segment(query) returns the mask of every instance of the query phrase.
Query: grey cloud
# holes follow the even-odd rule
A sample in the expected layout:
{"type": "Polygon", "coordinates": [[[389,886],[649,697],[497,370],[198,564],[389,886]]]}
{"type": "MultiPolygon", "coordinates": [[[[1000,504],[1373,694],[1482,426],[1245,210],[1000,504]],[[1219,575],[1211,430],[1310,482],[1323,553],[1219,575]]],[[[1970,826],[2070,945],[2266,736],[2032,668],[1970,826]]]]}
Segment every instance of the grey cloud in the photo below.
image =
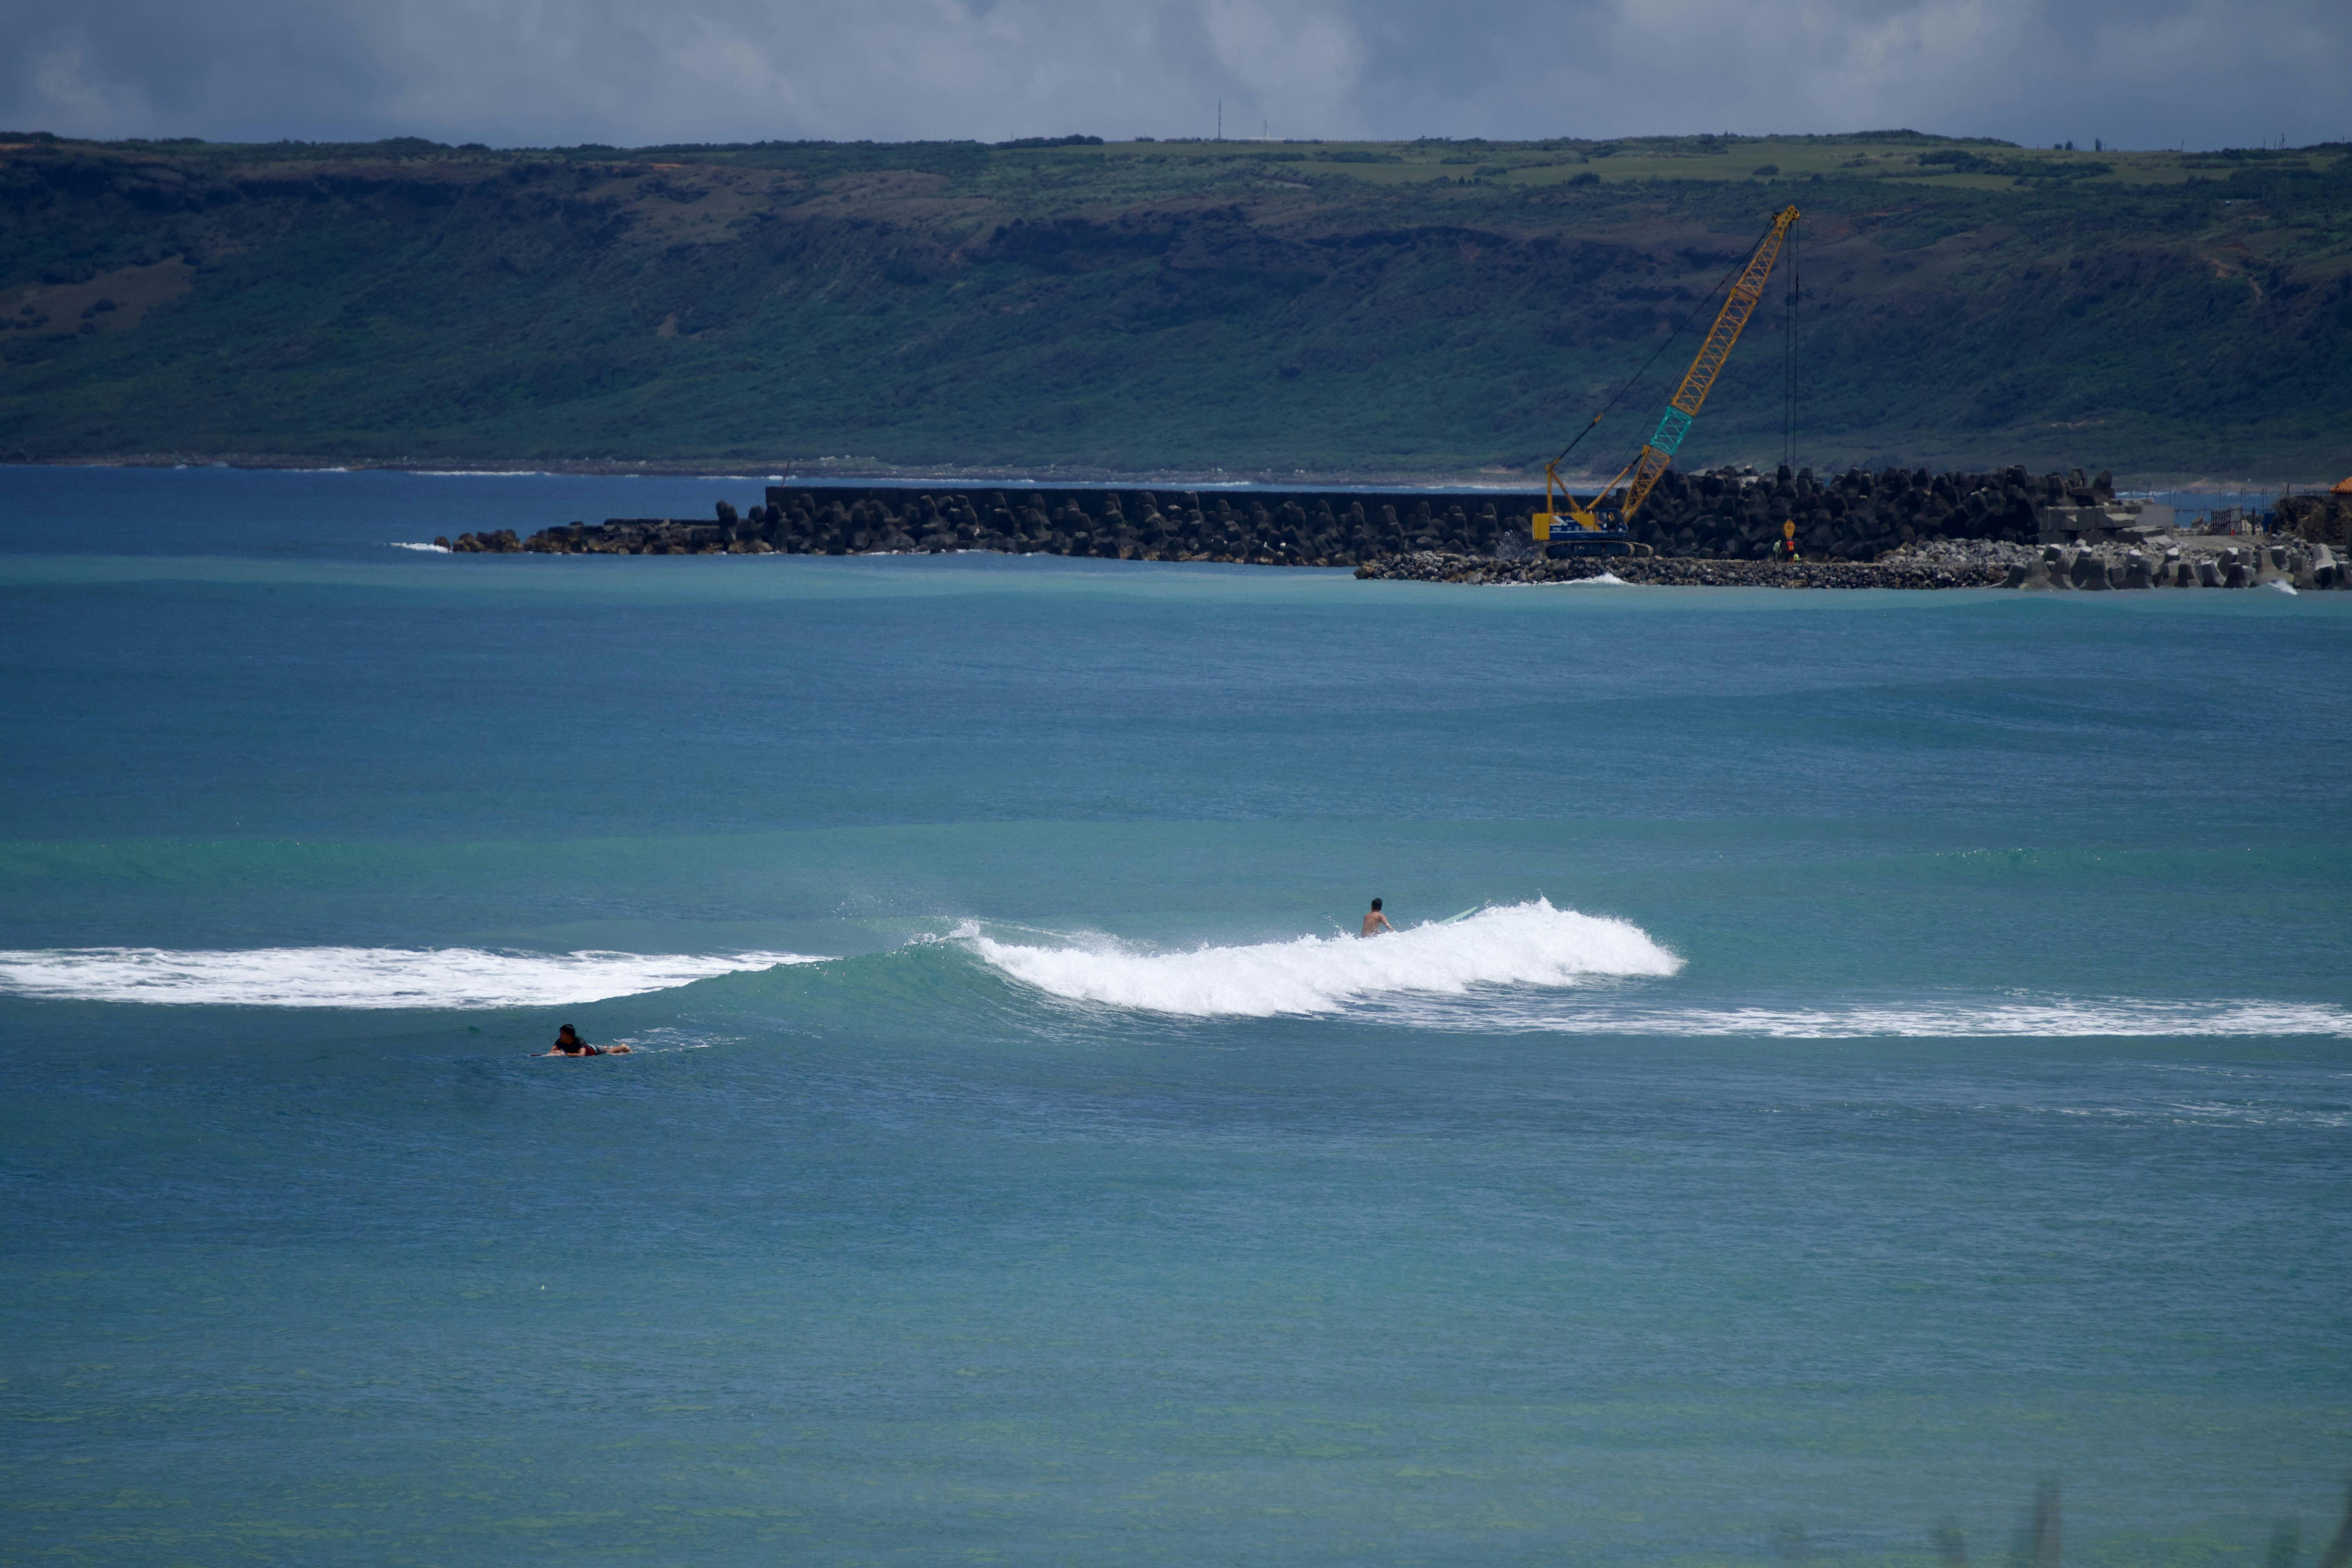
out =
{"type": "Polygon", "coordinates": [[[2323,0],[1815,0],[1760,5],[1721,0],[1486,0],[1444,5],[1415,0],[871,0],[856,5],[750,0],[243,0],[243,4],[0,0],[0,22],[16,46],[0,68],[0,125],[78,134],[335,139],[404,134],[509,144],[832,138],[1003,138],[1085,131],[1110,136],[1205,134],[1222,96],[1228,133],[1332,137],[1614,135],[1705,130],[1820,132],[1895,126],[2037,142],[2099,137],[2131,147],[2352,140],[2352,5],[2323,0]]]}

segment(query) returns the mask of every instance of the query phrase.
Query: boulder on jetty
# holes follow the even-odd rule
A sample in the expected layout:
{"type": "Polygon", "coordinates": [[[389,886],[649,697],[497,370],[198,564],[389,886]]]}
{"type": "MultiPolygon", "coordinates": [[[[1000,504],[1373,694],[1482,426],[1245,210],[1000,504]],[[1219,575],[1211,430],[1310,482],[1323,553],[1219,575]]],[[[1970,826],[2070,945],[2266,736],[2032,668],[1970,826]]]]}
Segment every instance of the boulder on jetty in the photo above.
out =
{"type": "Polygon", "coordinates": [[[511,529],[479,534],[469,532],[460,534],[453,542],[437,537],[435,542],[457,553],[472,553],[482,552],[507,553],[522,552],[527,546],[511,529]]]}

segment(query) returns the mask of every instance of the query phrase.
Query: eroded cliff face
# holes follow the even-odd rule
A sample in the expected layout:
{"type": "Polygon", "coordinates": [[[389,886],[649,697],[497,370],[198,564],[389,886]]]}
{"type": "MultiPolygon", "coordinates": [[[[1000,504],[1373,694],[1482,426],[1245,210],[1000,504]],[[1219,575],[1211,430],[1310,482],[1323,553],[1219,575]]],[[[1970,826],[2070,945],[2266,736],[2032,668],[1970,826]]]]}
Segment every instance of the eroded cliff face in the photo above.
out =
{"type": "Polygon", "coordinates": [[[2141,474],[2344,467],[2329,437],[2352,413],[2352,160],[2317,152],[2248,187],[2287,192],[2267,214],[2222,172],[2149,171],[1937,162],[1935,144],[1772,152],[1784,178],[1747,177],[1760,153],[1690,143],[1266,150],[1234,145],[779,147],[502,153],[391,142],[363,149],[14,142],[0,152],[0,453],[30,458],[181,451],[377,458],[848,457],[912,463],[1513,471],[1543,458],[1695,311],[1779,204],[1804,207],[1800,245],[1692,434],[1686,462],[1779,458],[1783,420],[1783,286],[1801,279],[1798,445],[1819,466],[2109,466],[2141,474]]]}

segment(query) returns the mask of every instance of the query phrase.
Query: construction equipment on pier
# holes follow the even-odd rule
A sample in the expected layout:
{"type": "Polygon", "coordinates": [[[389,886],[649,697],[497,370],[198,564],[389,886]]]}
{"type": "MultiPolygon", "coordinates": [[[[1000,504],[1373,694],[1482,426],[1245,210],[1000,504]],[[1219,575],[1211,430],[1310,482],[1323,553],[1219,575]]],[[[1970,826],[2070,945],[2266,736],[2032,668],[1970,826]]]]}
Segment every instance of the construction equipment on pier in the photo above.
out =
{"type": "Polygon", "coordinates": [[[1652,436],[1636,457],[1599,491],[1589,505],[1580,505],[1558,474],[1557,466],[1608,412],[1608,405],[1546,468],[1546,503],[1531,519],[1534,540],[1548,542],[1555,525],[1574,527],[1584,538],[1622,537],[1633,516],[1670,465],[1730,353],[1763,296],[1763,289],[1800,210],[1792,205],[1777,214],[1742,268],[1705,340],[1652,436]],[[1621,483],[1626,488],[1612,505],[1612,496],[1621,483]]]}

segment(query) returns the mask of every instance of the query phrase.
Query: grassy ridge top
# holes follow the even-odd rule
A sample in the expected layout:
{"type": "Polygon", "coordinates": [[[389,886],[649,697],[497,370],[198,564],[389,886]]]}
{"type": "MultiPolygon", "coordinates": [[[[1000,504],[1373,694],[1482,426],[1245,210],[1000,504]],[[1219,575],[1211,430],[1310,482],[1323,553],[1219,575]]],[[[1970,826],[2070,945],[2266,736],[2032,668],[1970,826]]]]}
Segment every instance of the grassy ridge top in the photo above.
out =
{"type": "MultiPolygon", "coordinates": [[[[84,142],[0,135],[0,452],[44,458],[173,451],[467,460],[718,459],[1190,470],[1527,472],[1691,315],[1780,205],[1801,206],[1798,450],[1801,462],[2110,467],[2131,475],[2336,477],[2352,456],[2352,157],[2343,146],[2210,153],[2064,152],[1889,132],[1845,136],[1486,142],[809,143],[501,151],[407,141],[356,145],[84,142]]],[[[1783,434],[1783,319],[1778,299],[1759,314],[1684,450],[1685,463],[1778,459],[1783,434]]],[[[1639,442],[1694,343],[1686,334],[1612,419],[1603,460],[1639,442]]]]}

